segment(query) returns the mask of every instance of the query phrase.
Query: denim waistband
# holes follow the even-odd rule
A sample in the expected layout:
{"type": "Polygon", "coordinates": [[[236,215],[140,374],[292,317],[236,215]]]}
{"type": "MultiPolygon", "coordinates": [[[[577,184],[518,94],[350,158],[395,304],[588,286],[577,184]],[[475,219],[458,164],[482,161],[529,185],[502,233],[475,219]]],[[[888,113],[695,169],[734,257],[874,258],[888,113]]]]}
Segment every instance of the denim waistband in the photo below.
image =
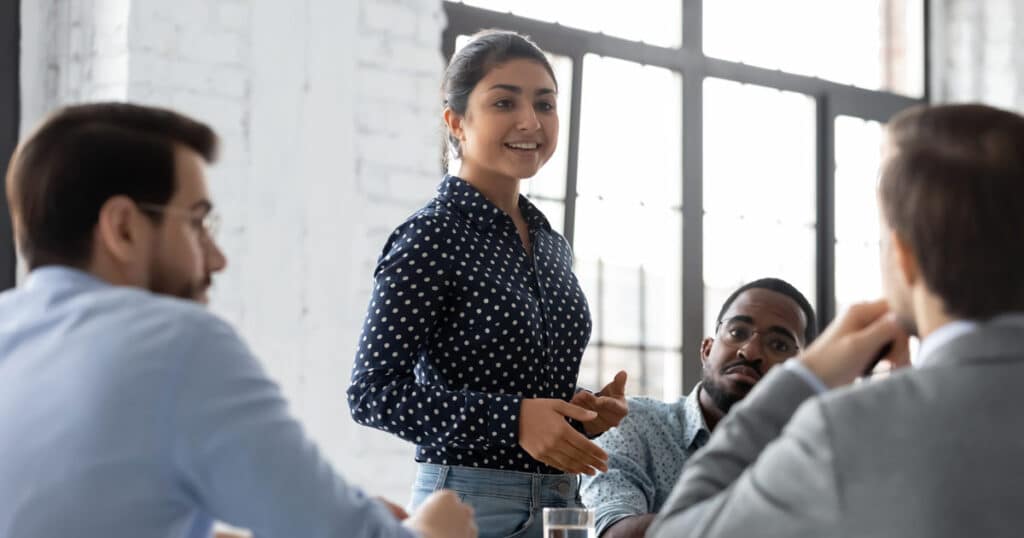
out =
{"type": "Polygon", "coordinates": [[[560,505],[577,500],[579,492],[579,479],[577,475],[569,474],[539,474],[516,471],[421,463],[418,464],[415,487],[430,490],[445,488],[467,495],[491,495],[532,501],[539,506],[560,505]]]}

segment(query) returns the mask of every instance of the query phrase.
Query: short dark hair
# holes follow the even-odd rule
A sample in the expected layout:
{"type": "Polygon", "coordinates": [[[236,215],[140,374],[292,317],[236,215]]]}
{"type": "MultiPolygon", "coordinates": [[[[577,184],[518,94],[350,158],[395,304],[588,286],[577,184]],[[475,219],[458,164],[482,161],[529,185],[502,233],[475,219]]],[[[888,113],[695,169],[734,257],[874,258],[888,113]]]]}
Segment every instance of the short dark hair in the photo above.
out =
{"type": "Polygon", "coordinates": [[[880,207],[885,220],[898,237],[909,246],[918,263],[925,286],[943,300],[947,314],[964,319],[985,320],[1004,312],[1024,310],[1024,116],[978,104],[915,106],[899,114],[887,125],[889,157],[882,168],[879,186],[880,207]]]}
{"type": "Polygon", "coordinates": [[[12,158],[7,184],[12,217],[21,253],[30,269],[53,264],[81,267],[90,262],[93,232],[102,206],[111,197],[124,195],[138,202],[165,204],[176,191],[174,159],[175,144],[180,144],[197,152],[210,163],[215,159],[217,136],[207,125],[169,110],[123,103],[95,103],[62,108],[48,118],[17,150],[12,158]]]}
{"type": "MultiPolygon", "coordinates": [[[[470,41],[453,55],[444,73],[442,88],[444,105],[460,115],[465,115],[470,94],[479,82],[494,67],[514,59],[523,59],[535,61],[545,68],[557,86],[557,80],[548,59],[542,50],[528,37],[509,31],[491,29],[478,32],[470,37],[470,41]]],[[[461,151],[458,141],[451,133],[447,133],[446,139],[449,147],[459,156],[461,151]]]]}
{"type": "Polygon", "coordinates": [[[804,333],[804,345],[810,344],[817,335],[817,322],[814,310],[803,294],[788,282],[777,278],[762,278],[743,285],[732,293],[723,304],[716,319],[716,323],[721,323],[725,314],[739,295],[750,289],[763,289],[782,294],[790,298],[798,305],[805,315],[807,321],[804,333]]]}

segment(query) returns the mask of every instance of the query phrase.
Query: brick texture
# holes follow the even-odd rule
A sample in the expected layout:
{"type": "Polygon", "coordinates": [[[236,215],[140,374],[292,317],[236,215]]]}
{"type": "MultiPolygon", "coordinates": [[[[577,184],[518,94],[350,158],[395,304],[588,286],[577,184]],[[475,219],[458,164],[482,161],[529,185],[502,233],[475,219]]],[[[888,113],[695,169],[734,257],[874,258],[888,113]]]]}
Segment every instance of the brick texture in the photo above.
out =
{"type": "Polygon", "coordinates": [[[949,102],[975,101],[1024,112],[1024,4],[1019,0],[936,0],[935,5],[933,63],[935,78],[932,82],[936,101],[949,102]]]}
{"type": "Polygon", "coordinates": [[[232,322],[284,389],[297,415],[345,477],[375,493],[406,503],[414,471],[411,446],[387,435],[355,425],[349,416],[345,395],[353,354],[369,292],[374,261],[390,230],[431,196],[440,174],[440,107],[437,89],[443,64],[439,44],[445,23],[440,0],[306,0],[294,3],[272,0],[41,0],[23,3],[23,133],[57,105],[98,100],[125,100],[170,107],[208,121],[222,137],[221,159],[209,172],[211,190],[222,216],[220,241],[229,259],[228,270],[216,279],[210,307],[232,322]]]}

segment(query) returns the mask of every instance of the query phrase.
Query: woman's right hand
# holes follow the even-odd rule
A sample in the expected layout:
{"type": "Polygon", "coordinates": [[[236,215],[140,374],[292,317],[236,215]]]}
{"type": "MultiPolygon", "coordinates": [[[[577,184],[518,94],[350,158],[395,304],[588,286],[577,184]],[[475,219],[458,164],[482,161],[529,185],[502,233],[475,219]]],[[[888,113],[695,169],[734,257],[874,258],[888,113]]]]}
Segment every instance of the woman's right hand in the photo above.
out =
{"type": "Polygon", "coordinates": [[[569,417],[584,423],[598,418],[596,413],[558,399],[543,399],[536,398],[522,400],[520,410],[519,445],[535,459],[548,465],[569,473],[593,475],[598,471],[607,472],[607,453],[571,426],[564,418],[569,417]]]}

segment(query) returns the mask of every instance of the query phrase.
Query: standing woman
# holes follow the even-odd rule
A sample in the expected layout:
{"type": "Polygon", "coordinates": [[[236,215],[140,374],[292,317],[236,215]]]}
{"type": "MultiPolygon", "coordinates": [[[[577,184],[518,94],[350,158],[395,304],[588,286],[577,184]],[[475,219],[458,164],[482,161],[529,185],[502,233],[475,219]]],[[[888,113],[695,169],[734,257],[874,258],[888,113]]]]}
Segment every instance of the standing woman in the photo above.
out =
{"type": "Polygon", "coordinates": [[[352,417],[361,424],[384,430],[416,444],[418,470],[411,504],[414,509],[432,490],[451,489],[474,508],[481,537],[540,537],[542,507],[580,506],[577,475],[606,470],[607,455],[589,439],[617,424],[626,413],[623,371],[596,395],[576,388],[580,361],[592,328],[587,302],[572,270],[572,255],[566,240],[551,228],[545,216],[520,193],[520,181],[534,175],[553,153],[558,138],[557,85],[545,53],[527,39],[511,32],[484,31],[454,55],[446,71],[443,85],[448,143],[462,164],[458,176],[445,175],[435,198],[396,229],[385,246],[376,268],[374,287],[348,393],[352,417]]]}

